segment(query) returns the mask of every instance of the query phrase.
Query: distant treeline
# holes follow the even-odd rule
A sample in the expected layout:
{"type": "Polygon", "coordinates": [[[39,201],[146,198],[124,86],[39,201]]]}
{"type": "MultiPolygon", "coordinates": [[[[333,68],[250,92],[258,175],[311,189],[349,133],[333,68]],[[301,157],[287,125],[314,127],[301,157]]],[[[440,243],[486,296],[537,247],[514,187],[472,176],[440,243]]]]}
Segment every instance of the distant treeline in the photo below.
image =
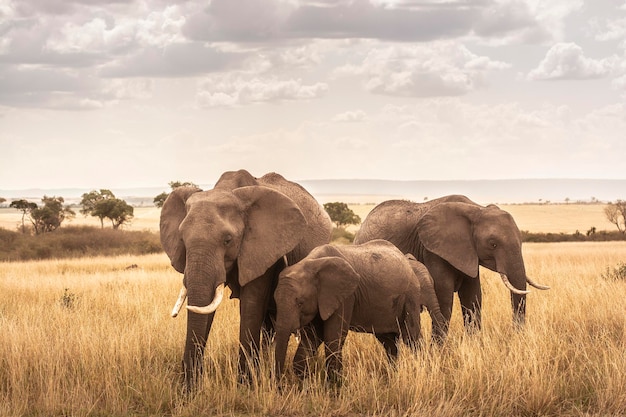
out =
{"type": "Polygon", "coordinates": [[[31,235],[0,228],[0,261],[17,261],[83,257],[92,256],[141,255],[161,252],[162,250],[158,233],[147,231],[131,231],[95,228],[91,226],[70,226],[59,228],[53,232],[40,235],[31,235]]]}
{"type": "MultiPolygon", "coordinates": [[[[0,228],[0,261],[16,261],[73,258],[95,256],[141,255],[163,252],[158,232],[103,229],[91,226],[70,226],[59,228],[53,232],[42,235],[31,235],[0,228]]],[[[578,232],[573,234],[557,233],[531,233],[527,231],[522,231],[522,238],[524,242],[545,242],[626,241],[626,234],[616,231],[589,231],[585,233],[578,232]]],[[[333,242],[337,244],[349,244],[355,236],[341,228],[334,231],[333,242]]]]}
{"type": "Polygon", "coordinates": [[[626,241],[626,234],[619,231],[596,231],[592,229],[584,233],[578,232],[578,231],[572,234],[560,233],[533,233],[526,231],[522,231],[522,242],[536,242],[540,243],[559,242],[584,242],[613,241],[626,241]]]}

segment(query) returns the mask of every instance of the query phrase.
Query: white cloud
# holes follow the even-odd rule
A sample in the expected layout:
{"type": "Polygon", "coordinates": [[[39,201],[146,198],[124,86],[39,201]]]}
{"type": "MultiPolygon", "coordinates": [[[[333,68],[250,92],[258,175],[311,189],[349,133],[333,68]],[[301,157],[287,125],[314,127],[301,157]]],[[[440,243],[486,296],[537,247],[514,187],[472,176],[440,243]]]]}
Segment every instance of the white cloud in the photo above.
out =
{"type": "Polygon", "coordinates": [[[106,43],[107,23],[101,18],[96,18],[82,25],[78,25],[72,22],[66,23],[61,29],[58,35],[48,39],[44,48],[57,52],[64,53],[87,51],[99,52],[105,49],[106,43]]]}
{"type": "Polygon", "coordinates": [[[551,80],[574,79],[584,79],[601,78],[608,75],[612,69],[613,63],[612,59],[604,59],[598,60],[585,56],[581,47],[574,43],[558,43],[550,48],[545,57],[540,64],[527,75],[530,80],[551,80]]]}
{"type": "Polygon", "coordinates": [[[463,95],[482,86],[486,83],[486,75],[488,71],[508,68],[509,64],[499,61],[492,60],[488,57],[475,55],[464,46],[457,42],[434,42],[411,46],[392,46],[374,49],[368,53],[360,66],[346,66],[338,72],[361,74],[367,78],[366,87],[369,91],[380,94],[423,97],[463,95]]]}
{"type": "Polygon", "coordinates": [[[616,89],[621,92],[624,98],[626,98],[626,74],[619,76],[612,81],[612,87],[616,89]]]}
{"type": "Polygon", "coordinates": [[[273,78],[263,79],[259,78],[245,79],[240,76],[216,76],[203,80],[197,94],[197,100],[200,107],[218,107],[225,106],[229,107],[264,102],[276,102],[292,100],[306,100],[316,98],[324,94],[328,89],[328,85],[324,83],[318,83],[306,85],[299,79],[280,80],[273,78]]]}
{"type": "Polygon", "coordinates": [[[550,32],[552,39],[561,40],[565,35],[565,19],[569,16],[583,9],[585,1],[581,0],[523,0],[530,8],[533,14],[540,23],[540,25],[550,32]]]}
{"type": "Polygon", "coordinates": [[[151,79],[137,78],[132,78],[130,79],[111,79],[103,88],[103,93],[108,96],[118,100],[121,99],[147,99],[151,97],[153,92],[153,82],[151,79]]]}
{"type": "Polygon", "coordinates": [[[617,18],[606,20],[604,27],[596,29],[595,39],[602,41],[620,40],[626,38],[626,16],[621,18],[617,18]]]}
{"type": "Polygon", "coordinates": [[[339,122],[357,122],[365,120],[366,116],[365,112],[361,110],[355,110],[353,111],[349,111],[338,114],[332,118],[332,121],[339,122]]]}
{"type": "MultiPolygon", "coordinates": [[[[243,42],[272,41],[290,39],[335,39],[346,38],[377,39],[389,41],[426,41],[473,35],[488,38],[502,39],[511,36],[519,37],[519,33],[529,33],[541,32],[541,35],[526,35],[526,39],[542,37],[549,31],[538,20],[536,8],[528,5],[534,0],[467,0],[462,2],[440,1],[430,2],[362,0],[338,1],[310,1],[270,0],[260,3],[255,0],[214,0],[209,5],[190,16],[184,31],[191,38],[197,40],[243,42]]],[[[580,4],[580,1],[558,2],[562,9],[562,4],[580,4]]],[[[550,10],[553,16],[557,8],[553,6],[550,10]]]]}
{"type": "Polygon", "coordinates": [[[152,12],[144,19],[137,21],[137,38],[141,44],[162,47],[175,43],[181,42],[185,40],[182,34],[182,28],[186,22],[186,18],[182,13],[178,6],[175,5],[166,7],[162,12],[152,12]]]}
{"type": "Polygon", "coordinates": [[[82,24],[77,24],[71,21],[64,24],[61,29],[47,40],[45,47],[58,53],[87,52],[94,53],[111,52],[134,45],[164,47],[174,43],[179,43],[185,40],[180,31],[186,20],[177,6],[169,6],[162,11],[149,13],[145,18],[139,17],[128,18],[122,17],[115,19],[111,18],[106,20],[102,17],[97,17],[82,24]]]}

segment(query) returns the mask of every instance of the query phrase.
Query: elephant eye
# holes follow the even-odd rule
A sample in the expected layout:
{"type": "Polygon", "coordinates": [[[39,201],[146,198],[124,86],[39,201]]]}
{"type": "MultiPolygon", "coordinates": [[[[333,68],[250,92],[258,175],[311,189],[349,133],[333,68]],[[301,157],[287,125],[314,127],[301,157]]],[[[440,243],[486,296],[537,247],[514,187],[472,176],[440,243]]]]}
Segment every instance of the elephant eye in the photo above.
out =
{"type": "Polygon", "coordinates": [[[231,243],[233,239],[231,235],[226,235],[224,238],[224,245],[227,246],[231,243]]]}
{"type": "Polygon", "coordinates": [[[493,249],[497,248],[497,243],[495,242],[491,242],[490,247],[491,245],[492,250],[493,249]]]}

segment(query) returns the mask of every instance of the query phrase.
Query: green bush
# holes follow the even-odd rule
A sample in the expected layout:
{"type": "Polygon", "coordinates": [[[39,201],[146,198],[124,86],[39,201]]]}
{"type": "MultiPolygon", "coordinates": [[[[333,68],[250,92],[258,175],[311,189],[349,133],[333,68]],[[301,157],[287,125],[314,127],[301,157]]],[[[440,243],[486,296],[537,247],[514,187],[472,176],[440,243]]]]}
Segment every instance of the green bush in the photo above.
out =
{"type": "Polygon", "coordinates": [[[351,244],[354,240],[356,234],[348,232],[345,228],[339,227],[341,228],[333,228],[331,236],[331,242],[338,244],[351,244]]]}

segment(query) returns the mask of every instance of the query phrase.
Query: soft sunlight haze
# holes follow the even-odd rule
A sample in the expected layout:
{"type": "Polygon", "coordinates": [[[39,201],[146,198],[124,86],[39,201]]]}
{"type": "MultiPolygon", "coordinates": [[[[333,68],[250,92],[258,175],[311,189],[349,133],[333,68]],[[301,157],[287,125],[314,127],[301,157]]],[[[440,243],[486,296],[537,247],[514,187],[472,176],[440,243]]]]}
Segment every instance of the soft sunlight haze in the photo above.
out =
{"type": "Polygon", "coordinates": [[[115,0],[0,0],[0,189],[77,187],[96,188],[163,186],[173,180],[213,183],[223,171],[244,168],[258,176],[273,170],[290,179],[368,179],[423,180],[538,178],[591,178],[626,179],[626,2],[622,0],[468,0],[464,1],[304,0],[123,1],[115,0]]]}

